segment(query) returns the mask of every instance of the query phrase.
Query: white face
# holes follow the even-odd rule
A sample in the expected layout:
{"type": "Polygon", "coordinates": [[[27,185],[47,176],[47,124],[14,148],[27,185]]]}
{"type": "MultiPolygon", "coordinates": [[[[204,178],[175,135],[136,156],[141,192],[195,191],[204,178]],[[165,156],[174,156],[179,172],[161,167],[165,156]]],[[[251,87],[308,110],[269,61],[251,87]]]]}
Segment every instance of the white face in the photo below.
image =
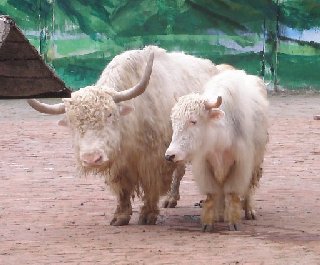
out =
{"type": "Polygon", "coordinates": [[[174,162],[183,161],[188,161],[192,160],[193,155],[200,149],[203,144],[203,140],[202,129],[205,125],[204,117],[192,113],[190,116],[186,116],[182,117],[178,120],[176,119],[172,119],[172,123],[173,131],[172,140],[165,154],[167,159],[174,162]]]}
{"type": "Polygon", "coordinates": [[[111,114],[111,116],[105,118],[104,125],[100,127],[94,126],[94,124],[90,122],[85,124],[85,129],[80,129],[73,124],[69,124],[73,134],[74,146],[76,151],[76,155],[78,160],[82,166],[87,168],[94,167],[108,167],[112,160],[116,152],[120,147],[120,133],[118,127],[118,123],[115,118],[116,114],[111,114]]]}
{"type": "Polygon", "coordinates": [[[192,94],[180,98],[179,100],[172,110],[171,118],[172,122],[173,132],[172,140],[165,154],[166,159],[173,162],[184,161],[186,162],[192,160],[197,153],[206,148],[208,126],[212,126],[214,122],[222,117],[224,113],[221,110],[217,109],[206,110],[204,104],[205,100],[201,98],[201,96],[197,94],[192,94]]]}
{"type": "Polygon", "coordinates": [[[77,159],[81,166],[87,169],[94,169],[110,167],[114,160],[117,152],[119,151],[121,144],[121,138],[119,124],[122,115],[130,113],[133,108],[120,103],[121,104],[116,104],[108,93],[98,95],[94,94],[87,94],[85,97],[81,95],[79,96],[76,95],[70,99],[65,99],[66,113],[66,119],[61,124],[66,124],[72,131],[74,143],[77,159]]]}

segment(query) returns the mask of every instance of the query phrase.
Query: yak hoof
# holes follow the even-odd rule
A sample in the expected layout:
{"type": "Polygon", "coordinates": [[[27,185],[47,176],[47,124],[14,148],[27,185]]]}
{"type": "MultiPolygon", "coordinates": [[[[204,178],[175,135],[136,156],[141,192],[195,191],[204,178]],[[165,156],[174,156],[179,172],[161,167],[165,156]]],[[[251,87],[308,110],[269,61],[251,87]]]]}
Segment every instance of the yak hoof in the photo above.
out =
{"type": "Polygon", "coordinates": [[[245,214],[245,219],[248,220],[256,220],[256,214],[254,210],[249,210],[251,211],[246,211],[245,214]]]}
{"type": "Polygon", "coordinates": [[[200,200],[199,203],[195,203],[194,206],[197,207],[203,208],[204,200],[200,200]]]}
{"type": "Polygon", "coordinates": [[[111,220],[110,225],[115,226],[121,226],[128,225],[130,220],[130,216],[126,217],[115,217],[111,220]]]}
{"type": "Polygon", "coordinates": [[[163,208],[175,208],[175,207],[177,204],[177,200],[173,198],[170,198],[170,197],[166,199],[163,203],[163,208]]]}
{"type": "Polygon", "coordinates": [[[238,231],[238,225],[236,224],[229,224],[229,231],[238,231]]]}
{"type": "Polygon", "coordinates": [[[214,225],[213,224],[209,225],[211,224],[203,224],[202,227],[202,232],[207,232],[212,233],[214,230],[214,225]]]}
{"type": "Polygon", "coordinates": [[[140,225],[155,225],[157,220],[157,214],[150,213],[146,215],[140,215],[138,223],[140,225]]]}

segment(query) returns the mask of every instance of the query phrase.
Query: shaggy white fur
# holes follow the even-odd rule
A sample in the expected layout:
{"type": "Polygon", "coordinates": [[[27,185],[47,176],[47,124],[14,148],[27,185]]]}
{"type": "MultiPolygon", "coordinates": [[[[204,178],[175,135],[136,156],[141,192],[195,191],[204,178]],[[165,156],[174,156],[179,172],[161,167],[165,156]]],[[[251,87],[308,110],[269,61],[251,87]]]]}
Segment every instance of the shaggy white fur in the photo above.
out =
{"type": "MultiPolygon", "coordinates": [[[[172,141],[166,153],[168,155],[174,157],[175,161],[183,161],[190,160],[192,164],[192,171],[202,193],[208,195],[209,200],[219,201],[218,197],[225,196],[225,219],[234,224],[239,218],[239,204],[241,198],[250,199],[251,188],[255,185],[261,173],[260,166],[263,160],[265,149],[268,139],[268,124],[267,117],[268,101],[266,97],[266,87],[260,78],[247,74],[243,71],[237,70],[225,70],[211,79],[205,86],[203,94],[191,94],[181,97],[173,109],[171,116],[173,127],[173,134],[172,141]],[[205,103],[217,101],[218,96],[222,96],[222,105],[217,109],[206,109],[205,103]]],[[[210,222],[218,216],[204,218],[210,222]]]]}

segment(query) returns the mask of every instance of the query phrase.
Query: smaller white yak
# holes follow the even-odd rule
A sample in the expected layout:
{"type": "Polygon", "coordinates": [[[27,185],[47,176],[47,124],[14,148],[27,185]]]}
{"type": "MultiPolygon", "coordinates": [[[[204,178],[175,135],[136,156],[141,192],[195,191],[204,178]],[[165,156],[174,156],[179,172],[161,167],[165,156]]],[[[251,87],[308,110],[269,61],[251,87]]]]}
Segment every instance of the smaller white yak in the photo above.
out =
{"type": "Polygon", "coordinates": [[[220,209],[224,207],[224,220],[228,221],[230,230],[237,230],[237,224],[240,218],[241,210],[241,200],[244,199],[246,213],[251,210],[251,193],[261,174],[260,166],[263,161],[266,145],[268,141],[268,126],[267,117],[268,101],[266,95],[266,88],[262,80],[255,76],[246,74],[243,70],[226,70],[210,79],[205,86],[203,94],[191,94],[180,97],[178,101],[172,110],[171,117],[173,129],[172,141],[165,154],[166,159],[173,162],[182,162],[191,161],[193,175],[201,192],[208,197],[203,206],[201,217],[203,231],[212,231],[214,227],[214,222],[220,219],[220,209]]]}

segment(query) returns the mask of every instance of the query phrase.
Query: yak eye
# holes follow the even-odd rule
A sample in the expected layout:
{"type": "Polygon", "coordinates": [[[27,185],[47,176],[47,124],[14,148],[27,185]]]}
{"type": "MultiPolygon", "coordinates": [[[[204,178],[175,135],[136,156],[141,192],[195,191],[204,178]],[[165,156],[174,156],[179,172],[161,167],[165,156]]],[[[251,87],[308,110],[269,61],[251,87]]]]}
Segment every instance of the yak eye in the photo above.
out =
{"type": "Polygon", "coordinates": [[[195,120],[190,120],[190,122],[192,125],[196,125],[197,121],[195,120]]]}

